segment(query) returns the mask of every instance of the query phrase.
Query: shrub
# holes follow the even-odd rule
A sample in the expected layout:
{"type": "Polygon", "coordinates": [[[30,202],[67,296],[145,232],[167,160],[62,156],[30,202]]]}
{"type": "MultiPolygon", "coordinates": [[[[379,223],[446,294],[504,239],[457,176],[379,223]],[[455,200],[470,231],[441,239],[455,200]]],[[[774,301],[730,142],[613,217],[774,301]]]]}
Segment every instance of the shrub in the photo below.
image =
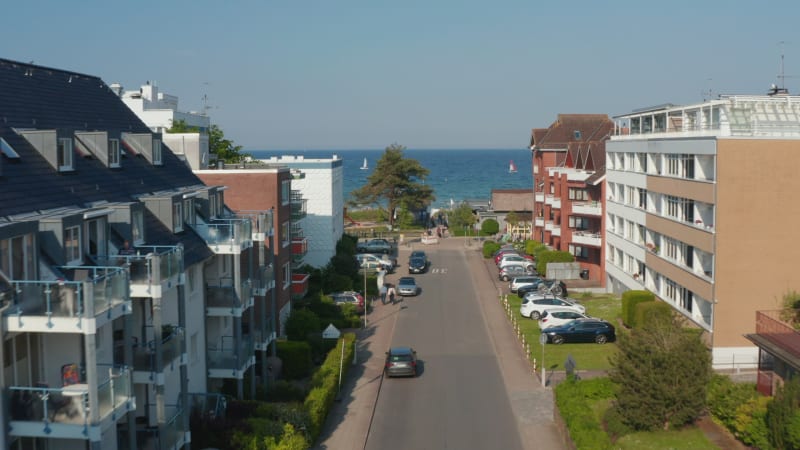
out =
{"type": "Polygon", "coordinates": [[[635,305],[642,302],[651,301],[655,301],[655,296],[652,292],[644,290],[630,290],[623,293],[621,297],[621,311],[623,322],[627,327],[633,327],[635,320],[635,305]]]}
{"type": "Polygon", "coordinates": [[[770,431],[767,426],[766,418],[767,412],[767,405],[771,399],[767,397],[760,396],[750,399],[736,409],[736,416],[733,430],[737,438],[747,445],[755,447],[764,450],[773,448],[769,440],[770,431]]]}
{"type": "Polygon", "coordinates": [[[713,417],[730,430],[734,431],[734,424],[736,420],[736,411],[737,407],[758,396],[755,384],[751,383],[735,383],[728,377],[723,375],[713,374],[707,387],[707,403],[709,411],[713,417]]]}
{"type": "Polygon", "coordinates": [[[547,249],[546,245],[540,242],[533,240],[526,240],[525,243],[525,247],[524,249],[526,254],[532,255],[536,255],[542,249],[546,250],[547,249]]]}
{"type": "Polygon", "coordinates": [[[785,381],[785,383],[777,389],[772,400],[767,407],[766,421],[770,432],[770,441],[775,448],[797,448],[800,443],[797,438],[799,430],[796,427],[800,407],[797,402],[800,401],[800,379],[794,377],[785,381]],[[795,424],[795,430],[791,429],[793,424],[795,424]]]}
{"type": "Polygon", "coordinates": [[[501,248],[501,244],[494,241],[486,241],[483,243],[483,247],[482,251],[484,258],[491,258],[493,254],[501,248]]]}
{"type": "Polygon", "coordinates": [[[278,380],[269,386],[268,387],[264,400],[270,402],[297,402],[302,401],[305,397],[306,393],[304,389],[285,380],[278,380]]]}
{"type": "Polygon", "coordinates": [[[634,310],[634,323],[636,327],[645,326],[649,321],[656,320],[669,319],[673,313],[672,307],[663,301],[647,301],[636,304],[634,310]]]}
{"type": "Polygon", "coordinates": [[[557,251],[548,250],[544,251],[540,251],[534,255],[536,262],[536,271],[546,277],[546,268],[548,263],[553,262],[573,262],[574,258],[573,255],[565,251],[557,251]]]}
{"type": "Polygon", "coordinates": [[[499,223],[494,219],[487,219],[482,222],[481,227],[481,233],[484,235],[493,235],[499,233],[499,223]]]}
{"type": "Polygon", "coordinates": [[[605,399],[613,397],[615,387],[609,379],[604,377],[587,380],[577,381],[573,378],[558,384],[555,389],[556,401],[559,412],[567,425],[571,437],[577,448],[608,449],[612,448],[610,440],[597,419],[596,419],[589,401],[605,399]]]}
{"type": "Polygon", "coordinates": [[[286,322],[285,327],[287,338],[291,341],[304,341],[313,333],[317,333],[321,331],[319,319],[313,312],[307,309],[294,309],[286,322]]]}
{"type": "Polygon", "coordinates": [[[309,430],[314,441],[318,437],[339,387],[340,381],[339,376],[341,368],[343,378],[349,367],[348,362],[353,358],[355,335],[347,332],[338,342],[336,348],[330,351],[326,359],[313,376],[311,382],[312,388],[304,402],[304,406],[309,415],[310,425],[309,430]],[[341,365],[342,360],[346,363],[341,365]]]}
{"type": "Polygon", "coordinates": [[[298,379],[306,377],[310,374],[313,366],[311,348],[310,344],[306,342],[286,341],[277,341],[277,355],[281,360],[283,364],[282,369],[283,376],[287,379],[298,379]]]}

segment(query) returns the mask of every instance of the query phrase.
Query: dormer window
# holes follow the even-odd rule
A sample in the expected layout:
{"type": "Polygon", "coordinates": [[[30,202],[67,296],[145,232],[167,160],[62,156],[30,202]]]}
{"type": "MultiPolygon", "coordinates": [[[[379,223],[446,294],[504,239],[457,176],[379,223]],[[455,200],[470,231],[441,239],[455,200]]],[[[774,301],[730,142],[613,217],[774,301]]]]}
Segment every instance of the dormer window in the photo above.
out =
{"type": "Polygon", "coordinates": [[[209,197],[209,206],[210,210],[209,212],[210,218],[217,218],[219,214],[218,211],[219,211],[218,202],[218,198],[216,194],[211,194],[209,197]]]}
{"type": "Polygon", "coordinates": [[[162,150],[161,146],[162,142],[160,139],[153,139],[152,148],[153,165],[162,165],[162,150]]]}
{"type": "Polygon", "coordinates": [[[86,237],[85,241],[87,254],[94,256],[107,254],[106,217],[94,219],[86,221],[86,237]]]}
{"type": "Polygon", "coordinates": [[[192,203],[192,199],[185,199],[183,202],[183,223],[188,224],[194,224],[194,209],[192,203]]]}
{"type": "Polygon", "coordinates": [[[108,159],[109,167],[117,168],[121,167],[120,162],[120,148],[118,139],[109,139],[108,144],[108,159]]]}
{"type": "Polygon", "coordinates": [[[82,263],[81,243],[80,226],[74,226],[64,229],[64,252],[67,265],[81,265],[82,263]]]}
{"type": "Polygon", "coordinates": [[[26,280],[35,279],[36,257],[34,233],[27,233],[27,234],[6,239],[0,239],[0,270],[7,276],[15,280],[26,280]]]}
{"type": "Polygon", "coordinates": [[[579,140],[582,138],[582,134],[580,130],[574,130],[574,138],[575,140],[579,140]]]}
{"type": "Polygon", "coordinates": [[[57,142],[57,163],[59,171],[70,171],[74,170],[73,161],[73,143],[71,138],[60,138],[57,142]]]}
{"type": "Polygon", "coordinates": [[[178,201],[178,202],[173,203],[173,218],[172,216],[173,224],[173,233],[183,232],[183,206],[182,202],[178,201]]]}

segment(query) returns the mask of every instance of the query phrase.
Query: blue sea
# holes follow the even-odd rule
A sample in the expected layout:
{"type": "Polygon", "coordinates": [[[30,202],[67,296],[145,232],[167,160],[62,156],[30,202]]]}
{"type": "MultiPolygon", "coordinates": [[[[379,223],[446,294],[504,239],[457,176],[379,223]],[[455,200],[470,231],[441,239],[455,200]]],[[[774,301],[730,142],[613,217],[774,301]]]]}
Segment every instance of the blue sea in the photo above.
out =
{"type": "MultiPolygon", "coordinates": [[[[432,206],[436,208],[449,207],[451,199],[457,204],[464,200],[490,200],[492,189],[532,189],[531,152],[527,149],[437,149],[433,150],[407,149],[403,153],[405,158],[415,159],[430,172],[424,183],[433,187],[436,199],[432,206]],[[517,173],[509,173],[509,161],[513,161],[517,169],[517,173]]],[[[349,199],[350,192],[364,185],[384,150],[323,150],[279,151],[251,150],[245,152],[257,159],[286,155],[301,155],[307,158],[331,158],[335,154],[343,159],[344,175],[344,194],[345,200],[349,199]],[[367,159],[369,170],[361,170],[364,158],[367,159]]]]}

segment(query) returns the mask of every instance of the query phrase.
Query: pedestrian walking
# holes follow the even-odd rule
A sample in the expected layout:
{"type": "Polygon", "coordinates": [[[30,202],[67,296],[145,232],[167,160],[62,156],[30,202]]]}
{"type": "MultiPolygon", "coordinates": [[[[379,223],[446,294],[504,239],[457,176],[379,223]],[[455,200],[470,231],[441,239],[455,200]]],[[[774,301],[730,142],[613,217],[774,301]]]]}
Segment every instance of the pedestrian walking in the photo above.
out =
{"type": "Polygon", "coordinates": [[[389,300],[391,304],[395,304],[396,292],[394,285],[390,285],[387,291],[387,295],[389,300]]]}
{"type": "Polygon", "coordinates": [[[387,293],[388,291],[386,283],[382,284],[379,291],[381,300],[383,305],[387,304],[386,303],[387,293]]]}

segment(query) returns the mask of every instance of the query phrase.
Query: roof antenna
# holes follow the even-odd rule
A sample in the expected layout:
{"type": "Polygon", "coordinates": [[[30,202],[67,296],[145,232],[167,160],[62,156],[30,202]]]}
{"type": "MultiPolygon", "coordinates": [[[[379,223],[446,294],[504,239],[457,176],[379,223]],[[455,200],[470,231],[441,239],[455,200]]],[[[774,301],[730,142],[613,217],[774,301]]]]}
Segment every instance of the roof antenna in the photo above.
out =
{"type": "Polygon", "coordinates": [[[708,82],[708,89],[702,91],[701,93],[704,102],[708,100],[712,100],[714,96],[714,92],[712,87],[711,87],[713,79],[714,78],[706,78],[706,82],[708,82]]]}
{"type": "Polygon", "coordinates": [[[771,87],[768,95],[788,95],[788,91],[785,87],[785,80],[787,77],[792,78],[792,77],[785,75],[784,71],[785,55],[784,49],[784,45],[788,43],[787,41],[780,41],[779,44],[781,47],[780,64],[779,69],[779,73],[777,77],[779,81],[779,86],[774,84],[771,87]]]}

